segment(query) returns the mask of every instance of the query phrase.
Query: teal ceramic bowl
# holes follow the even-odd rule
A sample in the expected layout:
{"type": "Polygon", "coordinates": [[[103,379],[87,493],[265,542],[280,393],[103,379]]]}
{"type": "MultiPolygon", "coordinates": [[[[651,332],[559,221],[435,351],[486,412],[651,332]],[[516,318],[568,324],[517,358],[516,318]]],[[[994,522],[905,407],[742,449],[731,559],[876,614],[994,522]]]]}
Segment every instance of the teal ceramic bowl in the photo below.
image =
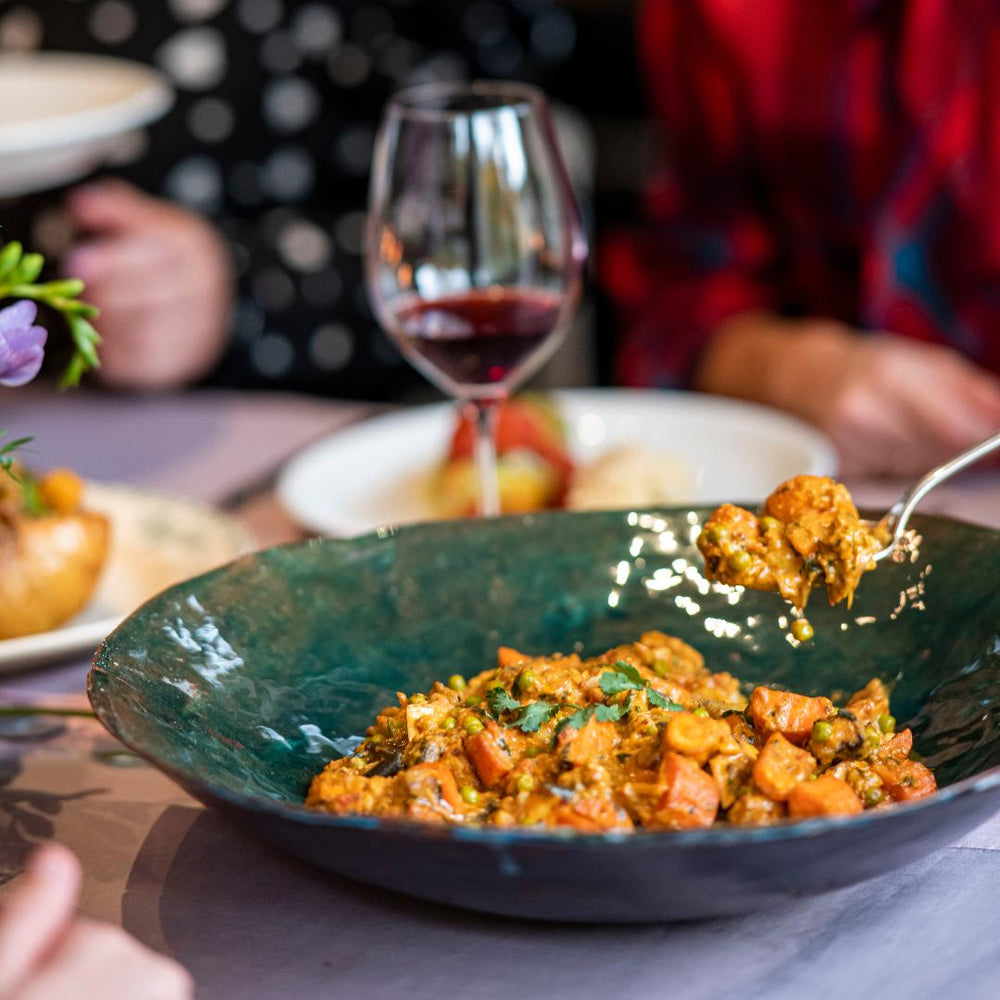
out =
{"type": "Polygon", "coordinates": [[[682,511],[564,514],[416,526],[345,541],[325,540],[255,554],[163,592],[126,620],[98,650],[88,684],[92,704],[108,730],[203,801],[226,811],[246,827],[312,862],[347,876],[439,902],[513,916],[576,921],[640,921],[693,918],[745,911],[852,883],[906,864],[954,840],[1000,808],[1000,534],[949,520],[918,518],[905,559],[885,564],[864,579],[853,609],[810,606],[817,641],[795,649],[787,638],[786,608],[775,595],[734,590],[705,582],[693,539],[707,510],[682,511]],[[345,753],[396,690],[419,690],[455,672],[471,674],[494,663],[499,643],[538,653],[575,649],[594,654],[653,627],[677,634],[703,651],[712,669],[728,669],[749,683],[783,684],[813,694],[857,688],[875,675],[892,685],[894,714],[915,728],[917,750],[934,766],[942,791],[928,800],[852,817],[773,826],[624,836],[430,828],[404,822],[316,814],[301,805],[309,781],[329,758],[345,753]]]}

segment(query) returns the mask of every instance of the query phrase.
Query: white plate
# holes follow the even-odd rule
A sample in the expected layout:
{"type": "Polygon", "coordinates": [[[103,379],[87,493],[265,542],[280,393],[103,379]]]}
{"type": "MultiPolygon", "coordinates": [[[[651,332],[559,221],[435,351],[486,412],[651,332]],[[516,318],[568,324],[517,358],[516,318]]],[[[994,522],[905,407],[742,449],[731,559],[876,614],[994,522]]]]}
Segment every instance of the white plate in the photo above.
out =
{"type": "MultiPolygon", "coordinates": [[[[819,431],[794,418],[768,408],[697,394],[661,391],[593,389],[551,393],[566,424],[570,454],[579,462],[589,462],[614,447],[633,444],[679,459],[688,470],[686,494],[677,498],[678,503],[717,503],[725,500],[760,501],[780,482],[799,473],[830,475],[836,472],[836,456],[832,444],[819,431]]],[[[433,519],[434,515],[425,502],[422,485],[427,474],[444,455],[454,426],[454,408],[447,403],[390,413],[341,431],[307,448],[287,465],[279,479],[278,494],[285,509],[309,531],[348,537],[383,525],[433,519]]]]}
{"type": "Polygon", "coordinates": [[[0,641],[0,673],[24,668],[61,657],[90,654],[120,620],[163,588],[227,562],[255,546],[250,530],[239,521],[211,507],[196,502],[123,486],[91,483],[86,487],[85,507],[106,515],[111,521],[111,538],[108,558],[92,601],[80,614],[62,627],[39,634],[0,641]]]}
{"type": "Polygon", "coordinates": [[[162,75],[143,65],[108,57],[52,53],[0,55],[0,197],[15,196],[55,187],[85,175],[101,165],[114,148],[116,138],[163,115],[173,102],[172,90],[162,75]]]}

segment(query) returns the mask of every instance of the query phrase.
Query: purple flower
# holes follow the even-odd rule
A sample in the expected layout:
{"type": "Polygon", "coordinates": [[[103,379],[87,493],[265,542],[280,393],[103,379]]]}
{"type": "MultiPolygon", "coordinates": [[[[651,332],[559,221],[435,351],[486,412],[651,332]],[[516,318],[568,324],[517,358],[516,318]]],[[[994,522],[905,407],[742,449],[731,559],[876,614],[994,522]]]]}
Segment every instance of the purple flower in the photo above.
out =
{"type": "Polygon", "coordinates": [[[33,325],[37,312],[37,306],[32,301],[20,301],[0,311],[0,386],[17,387],[28,383],[37,375],[42,363],[47,334],[44,328],[33,325]]]}

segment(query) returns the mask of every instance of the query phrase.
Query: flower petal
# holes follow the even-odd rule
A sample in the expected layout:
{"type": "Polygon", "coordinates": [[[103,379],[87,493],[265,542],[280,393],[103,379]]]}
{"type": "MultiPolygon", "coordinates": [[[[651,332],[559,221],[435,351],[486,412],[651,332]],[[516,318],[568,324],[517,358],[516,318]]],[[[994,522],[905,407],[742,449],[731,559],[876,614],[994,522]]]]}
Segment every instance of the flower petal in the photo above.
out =
{"type": "Polygon", "coordinates": [[[30,327],[34,322],[37,315],[37,304],[30,300],[21,300],[6,308],[0,310],[0,333],[6,332],[20,328],[30,327]]]}
{"type": "Polygon", "coordinates": [[[30,325],[38,312],[33,302],[23,301],[0,311],[0,386],[18,387],[32,380],[38,373],[44,357],[44,347],[47,337],[45,328],[30,325]]]}

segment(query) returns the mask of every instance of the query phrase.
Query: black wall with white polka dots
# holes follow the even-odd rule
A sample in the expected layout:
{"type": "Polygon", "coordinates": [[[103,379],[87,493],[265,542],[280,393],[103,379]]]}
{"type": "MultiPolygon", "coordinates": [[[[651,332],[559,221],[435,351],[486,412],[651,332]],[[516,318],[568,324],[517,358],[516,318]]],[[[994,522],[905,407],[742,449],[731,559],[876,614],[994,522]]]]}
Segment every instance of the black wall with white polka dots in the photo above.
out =
{"type": "MultiPolygon", "coordinates": [[[[537,0],[477,0],[471,3],[401,0],[0,0],[0,49],[85,51],[118,55],[158,65],[173,80],[179,98],[170,114],[143,134],[130,137],[111,170],[152,193],[168,197],[212,219],[229,240],[239,280],[239,298],[226,357],[210,381],[222,384],[296,389],[354,398],[391,399],[429,392],[378,329],[370,313],[363,286],[360,252],[373,135],[384,103],[399,86],[442,79],[492,77],[530,80],[598,122],[597,129],[639,117],[641,107],[631,54],[631,3],[537,0]]],[[[10,228],[51,254],[60,248],[51,192],[0,207],[10,228]]],[[[622,185],[612,179],[609,206],[622,185]]]]}

